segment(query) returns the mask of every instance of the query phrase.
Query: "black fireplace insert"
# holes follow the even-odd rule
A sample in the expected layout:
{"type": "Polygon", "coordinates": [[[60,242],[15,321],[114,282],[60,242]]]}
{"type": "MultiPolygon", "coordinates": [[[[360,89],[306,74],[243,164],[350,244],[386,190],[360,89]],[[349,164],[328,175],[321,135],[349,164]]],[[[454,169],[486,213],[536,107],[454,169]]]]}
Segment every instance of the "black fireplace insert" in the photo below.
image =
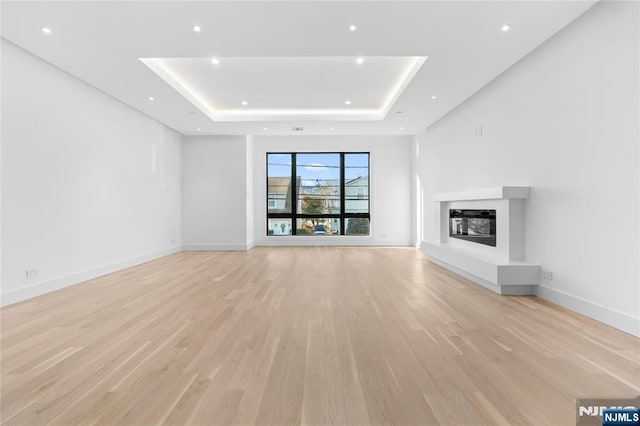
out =
{"type": "Polygon", "coordinates": [[[472,242],[495,247],[496,245],[496,210],[449,209],[449,237],[456,238],[472,242]]]}

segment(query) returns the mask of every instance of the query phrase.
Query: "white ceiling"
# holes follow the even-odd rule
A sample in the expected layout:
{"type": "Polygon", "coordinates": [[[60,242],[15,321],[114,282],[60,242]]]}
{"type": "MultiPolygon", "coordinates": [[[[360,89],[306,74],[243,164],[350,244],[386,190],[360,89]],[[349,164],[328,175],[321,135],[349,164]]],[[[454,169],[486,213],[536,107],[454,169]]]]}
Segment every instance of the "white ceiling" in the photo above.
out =
{"type": "Polygon", "coordinates": [[[116,2],[80,1],[60,2],[2,1],[1,34],[5,38],[183,134],[292,134],[291,127],[304,127],[304,134],[414,134],[437,120],[593,5],[593,1],[235,1],[142,1],[116,2]],[[421,66],[402,78],[412,59],[429,57],[421,66]],[[504,23],[512,26],[508,32],[500,31],[504,23]],[[364,57],[364,64],[355,64],[355,58],[364,57]],[[45,26],[52,30],[48,35],[40,31],[45,26]],[[221,62],[214,66],[209,59],[218,58],[221,62]],[[357,25],[357,31],[348,30],[351,24],[357,25]],[[192,31],[195,24],[201,28],[200,32],[192,31]]]}

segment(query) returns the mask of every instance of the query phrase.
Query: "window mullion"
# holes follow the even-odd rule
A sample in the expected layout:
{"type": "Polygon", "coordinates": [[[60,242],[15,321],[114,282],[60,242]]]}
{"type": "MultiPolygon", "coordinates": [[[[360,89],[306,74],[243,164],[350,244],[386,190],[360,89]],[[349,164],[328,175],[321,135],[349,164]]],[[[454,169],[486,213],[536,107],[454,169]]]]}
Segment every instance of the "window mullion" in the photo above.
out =
{"type": "Polygon", "coordinates": [[[291,192],[292,196],[291,205],[291,214],[292,220],[291,229],[291,233],[293,236],[297,235],[297,187],[296,164],[297,159],[296,157],[296,153],[291,153],[291,182],[292,188],[291,192]]]}
{"type": "Polygon", "coordinates": [[[345,224],[345,154],[343,151],[340,155],[340,235],[346,235],[345,224]]]}

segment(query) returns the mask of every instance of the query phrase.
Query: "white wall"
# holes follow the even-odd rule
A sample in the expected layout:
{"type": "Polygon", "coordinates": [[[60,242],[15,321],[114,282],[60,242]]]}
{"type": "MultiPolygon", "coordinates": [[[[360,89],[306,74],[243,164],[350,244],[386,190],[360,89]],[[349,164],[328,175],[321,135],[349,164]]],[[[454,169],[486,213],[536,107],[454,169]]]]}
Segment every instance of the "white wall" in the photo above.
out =
{"type": "Polygon", "coordinates": [[[12,303],[178,250],[180,245],[180,154],[179,135],[164,126],[4,40],[2,40],[2,276],[2,305],[12,303]],[[38,269],[37,277],[26,279],[26,269],[38,269]]]}
{"type": "Polygon", "coordinates": [[[407,136],[254,136],[253,141],[254,205],[255,223],[254,221],[255,241],[257,245],[301,245],[305,244],[386,245],[409,246],[412,241],[411,204],[411,137],[407,136]],[[304,152],[306,151],[317,152],[370,151],[371,227],[371,237],[301,237],[266,236],[266,152],[304,152]]]}
{"type": "Polygon", "coordinates": [[[249,190],[247,186],[247,155],[249,142],[245,136],[184,136],[182,140],[182,198],[183,240],[184,248],[191,250],[245,250],[250,247],[248,240],[247,211],[247,196],[249,190]]]}
{"type": "Polygon", "coordinates": [[[425,241],[434,239],[432,194],[501,185],[531,185],[532,193],[526,204],[526,259],[553,273],[553,280],[543,281],[539,291],[540,296],[637,335],[640,299],[639,248],[639,117],[640,115],[638,2],[601,2],[419,136],[418,174],[424,194],[421,223],[425,241]],[[484,136],[475,138],[475,128],[483,126],[484,136]]]}
{"type": "Polygon", "coordinates": [[[255,209],[254,198],[254,179],[253,156],[253,136],[249,135],[247,138],[246,165],[246,213],[247,211],[246,220],[246,236],[248,249],[249,248],[253,247],[255,239],[254,226],[254,213],[255,209]]]}

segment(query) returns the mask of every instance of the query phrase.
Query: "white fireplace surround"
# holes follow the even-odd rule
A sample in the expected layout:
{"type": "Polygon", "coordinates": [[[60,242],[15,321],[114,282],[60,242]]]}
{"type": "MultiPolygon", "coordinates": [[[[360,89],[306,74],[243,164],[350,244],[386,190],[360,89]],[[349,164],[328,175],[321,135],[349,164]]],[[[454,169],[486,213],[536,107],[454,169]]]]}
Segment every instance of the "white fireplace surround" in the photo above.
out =
{"type": "Polygon", "coordinates": [[[525,237],[524,227],[525,221],[525,201],[529,196],[531,187],[521,186],[500,186],[460,192],[433,194],[432,199],[435,203],[434,208],[434,224],[437,237],[436,241],[422,241],[421,248],[431,260],[500,294],[509,295],[535,294],[540,280],[540,265],[526,264],[524,247],[525,237]],[[449,209],[496,209],[496,246],[494,247],[449,237],[449,209]]]}

